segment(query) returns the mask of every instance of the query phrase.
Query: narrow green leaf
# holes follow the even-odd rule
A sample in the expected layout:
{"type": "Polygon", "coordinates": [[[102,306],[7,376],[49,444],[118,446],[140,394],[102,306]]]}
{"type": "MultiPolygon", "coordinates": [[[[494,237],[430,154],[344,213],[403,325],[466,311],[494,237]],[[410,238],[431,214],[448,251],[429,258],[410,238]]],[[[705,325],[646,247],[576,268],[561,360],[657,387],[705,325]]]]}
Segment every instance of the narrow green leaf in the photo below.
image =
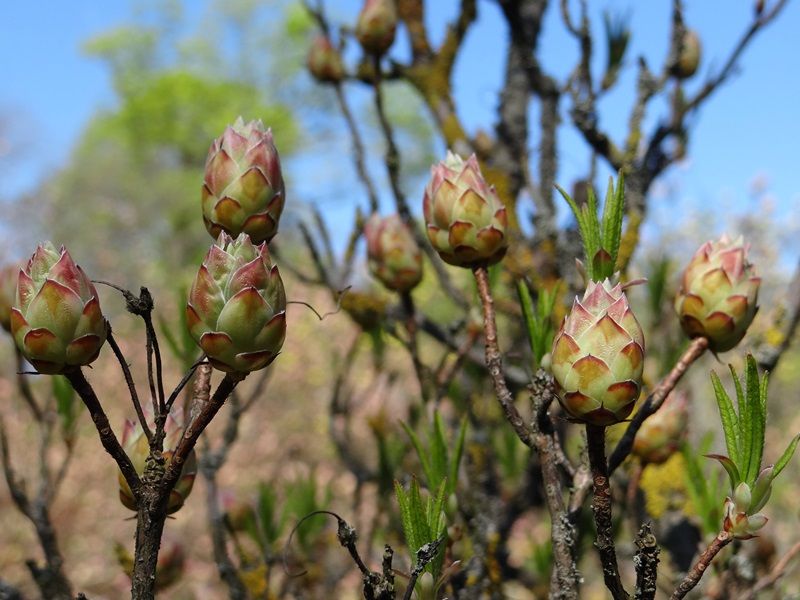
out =
{"type": "Polygon", "coordinates": [[[427,482],[430,486],[434,476],[434,472],[428,453],[421,443],[420,439],[416,434],[405,422],[401,422],[401,425],[411,441],[414,447],[419,459],[427,482]]]}
{"type": "Polygon", "coordinates": [[[723,455],[713,454],[709,454],[705,457],[715,459],[724,467],[728,474],[731,482],[731,490],[735,489],[743,480],[742,480],[739,469],[737,467],[729,457],[723,455]]]}
{"type": "Polygon", "coordinates": [[[800,434],[796,434],[784,452],[774,466],[772,474],[773,481],[777,476],[787,465],[791,459],[800,441],[800,434]]]}
{"type": "Polygon", "coordinates": [[[711,371],[711,377],[716,399],[718,405],[722,423],[728,454],[731,460],[738,465],[740,460],[740,453],[737,426],[737,416],[730,398],[715,371],[711,371]]]}
{"type": "Polygon", "coordinates": [[[412,553],[416,553],[419,547],[415,547],[415,543],[417,536],[415,530],[415,521],[412,516],[409,497],[401,484],[397,481],[394,481],[395,493],[398,503],[400,509],[401,521],[407,545],[412,553]]]}
{"type": "Polygon", "coordinates": [[[534,367],[538,366],[539,358],[537,355],[536,341],[538,337],[537,332],[536,314],[534,310],[532,299],[526,282],[522,279],[517,279],[517,289],[519,298],[528,335],[529,344],[536,363],[534,367]]]}
{"type": "Polygon", "coordinates": [[[621,241],[621,236],[624,211],[624,175],[621,170],[615,187],[613,177],[610,177],[605,202],[602,225],[602,247],[607,251],[611,258],[611,276],[615,270],[621,241]]]}
{"type": "MultiPolygon", "coordinates": [[[[564,189],[556,184],[556,188],[571,208],[576,219],[584,247],[586,259],[586,268],[591,270],[592,258],[599,248],[600,239],[599,224],[597,220],[596,202],[593,192],[589,187],[588,200],[588,206],[580,207],[575,202],[564,189]]],[[[589,272],[589,276],[593,279],[593,273],[589,272]]]]}
{"type": "Polygon", "coordinates": [[[448,484],[448,489],[447,491],[448,497],[455,492],[457,485],[459,468],[463,452],[467,428],[467,419],[466,416],[462,418],[455,446],[452,454],[450,458],[448,484]]]}
{"type": "Polygon", "coordinates": [[[741,443],[740,469],[742,480],[752,487],[760,469],[760,463],[763,450],[765,425],[761,408],[761,392],[756,360],[749,354],[746,359],[744,406],[740,406],[739,424],[740,428],[741,443]]]}
{"type": "Polygon", "coordinates": [[[415,553],[425,544],[432,540],[432,535],[428,523],[428,512],[426,504],[422,499],[419,484],[416,478],[412,478],[409,493],[409,505],[411,518],[413,521],[413,527],[415,536],[413,552],[415,553]]]}
{"type": "Polygon", "coordinates": [[[431,492],[439,487],[442,481],[447,478],[448,468],[448,450],[444,432],[444,428],[441,417],[438,411],[434,411],[433,424],[430,440],[431,470],[433,474],[433,478],[428,480],[428,488],[431,492]]]}

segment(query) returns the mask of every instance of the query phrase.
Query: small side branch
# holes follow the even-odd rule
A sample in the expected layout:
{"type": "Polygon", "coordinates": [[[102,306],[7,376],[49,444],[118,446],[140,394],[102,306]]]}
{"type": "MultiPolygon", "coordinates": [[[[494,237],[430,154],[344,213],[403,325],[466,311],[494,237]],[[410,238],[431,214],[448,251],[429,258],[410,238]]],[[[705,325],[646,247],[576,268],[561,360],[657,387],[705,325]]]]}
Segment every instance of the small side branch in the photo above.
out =
{"type": "Polygon", "coordinates": [[[487,268],[483,266],[479,266],[472,269],[474,274],[483,311],[485,342],[485,361],[495,389],[495,393],[506,418],[522,442],[531,448],[533,444],[532,433],[525,423],[514,402],[514,398],[506,383],[502,365],[502,359],[498,345],[494,303],[489,284],[487,268]]]}
{"type": "Polygon", "coordinates": [[[699,582],[708,567],[714,558],[725,546],[731,542],[733,538],[727,532],[721,531],[714,539],[702,554],[690,571],[672,594],[671,600],[679,600],[685,597],[699,582]]]}
{"type": "Polygon", "coordinates": [[[660,408],[668,395],[675,387],[682,377],[693,363],[702,356],[708,347],[708,340],[702,336],[694,339],[667,376],[663,379],[649,396],[629,424],[623,436],[610,456],[608,469],[609,473],[613,473],[629,454],[632,448],[635,437],[643,422],[660,408]]]}
{"type": "Polygon", "coordinates": [[[102,445],[115,461],[129,486],[134,496],[137,497],[141,488],[141,481],[130,459],[123,449],[113,431],[106,415],[93,389],[79,368],[64,374],[87,408],[98,432],[102,445]]]}

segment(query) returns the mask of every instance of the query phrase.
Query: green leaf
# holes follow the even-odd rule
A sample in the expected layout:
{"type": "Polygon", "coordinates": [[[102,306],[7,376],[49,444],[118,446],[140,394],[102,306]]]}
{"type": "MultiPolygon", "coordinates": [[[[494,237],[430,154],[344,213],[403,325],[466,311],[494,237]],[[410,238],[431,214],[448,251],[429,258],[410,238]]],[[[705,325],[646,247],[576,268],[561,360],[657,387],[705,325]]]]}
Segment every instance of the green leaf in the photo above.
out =
{"type": "Polygon", "coordinates": [[[462,418],[456,443],[450,458],[447,495],[449,496],[455,492],[457,486],[458,476],[458,472],[463,452],[467,428],[467,416],[462,418]]]}
{"type": "Polygon", "coordinates": [[[433,537],[428,524],[428,504],[423,502],[420,490],[419,484],[416,478],[412,478],[409,493],[409,505],[411,518],[413,521],[413,529],[415,536],[411,547],[414,554],[425,544],[429,542],[433,537]]]}
{"type": "Polygon", "coordinates": [[[437,410],[433,417],[433,424],[430,442],[431,468],[433,474],[433,478],[427,481],[429,490],[437,489],[446,478],[448,471],[448,450],[441,416],[437,410]]]}
{"type": "Polygon", "coordinates": [[[401,425],[406,433],[408,435],[417,454],[426,480],[430,486],[435,477],[433,465],[432,465],[429,454],[414,431],[405,423],[401,421],[401,425]]]}
{"type": "Polygon", "coordinates": [[[777,476],[787,465],[791,459],[800,441],[800,434],[796,434],[784,452],[774,466],[772,474],[773,481],[777,476]]]}
{"type": "Polygon", "coordinates": [[[715,371],[711,371],[711,377],[716,399],[718,405],[722,423],[729,458],[736,464],[739,464],[740,458],[740,453],[738,437],[737,424],[738,419],[731,400],[715,371]]]}
{"type": "Polygon", "coordinates": [[[763,452],[765,429],[764,415],[761,406],[762,391],[756,362],[752,355],[748,355],[746,359],[744,407],[740,404],[739,419],[741,446],[741,452],[739,464],[742,480],[752,487],[760,469],[763,452]]]}
{"type": "Polygon", "coordinates": [[[731,482],[731,490],[735,489],[742,481],[740,472],[735,463],[727,456],[715,454],[707,454],[705,457],[714,459],[720,462],[720,464],[724,467],[728,474],[731,482]]]}
{"type": "Polygon", "coordinates": [[[534,354],[535,366],[538,366],[540,359],[536,351],[536,343],[538,331],[537,316],[534,310],[532,299],[526,282],[522,279],[517,279],[517,290],[527,330],[529,343],[532,353],[534,354]]]}
{"type": "Polygon", "coordinates": [[[412,552],[415,552],[414,547],[414,542],[416,538],[416,533],[414,528],[415,522],[412,517],[409,496],[401,484],[397,481],[394,481],[395,493],[400,511],[402,525],[406,542],[412,552]]]}
{"type": "Polygon", "coordinates": [[[609,182],[607,190],[601,226],[602,248],[608,253],[609,259],[608,270],[602,274],[606,277],[611,277],[615,271],[620,244],[624,210],[624,176],[621,170],[615,187],[613,177],[609,177],[609,182]]]}

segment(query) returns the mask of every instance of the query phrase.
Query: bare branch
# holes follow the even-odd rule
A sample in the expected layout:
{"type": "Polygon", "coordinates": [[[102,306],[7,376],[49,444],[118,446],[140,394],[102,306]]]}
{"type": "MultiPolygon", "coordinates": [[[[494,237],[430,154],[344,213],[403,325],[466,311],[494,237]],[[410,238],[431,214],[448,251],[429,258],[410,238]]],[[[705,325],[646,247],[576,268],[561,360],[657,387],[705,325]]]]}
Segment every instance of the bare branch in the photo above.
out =
{"type": "Polygon", "coordinates": [[[714,539],[701,555],[690,571],[681,582],[675,590],[671,597],[671,600],[679,600],[685,597],[699,582],[706,570],[720,550],[721,550],[734,539],[726,532],[722,530],[714,539]]]}

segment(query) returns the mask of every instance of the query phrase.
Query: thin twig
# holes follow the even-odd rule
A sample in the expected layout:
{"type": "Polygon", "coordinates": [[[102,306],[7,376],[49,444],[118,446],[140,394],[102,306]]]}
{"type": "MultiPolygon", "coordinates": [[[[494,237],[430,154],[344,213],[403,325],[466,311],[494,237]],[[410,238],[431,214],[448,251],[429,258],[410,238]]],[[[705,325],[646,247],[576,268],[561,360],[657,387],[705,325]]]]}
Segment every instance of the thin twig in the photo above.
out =
{"type": "Polygon", "coordinates": [[[733,539],[728,532],[721,531],[714,539],[701,555],[698,560],[672,594],[671,600],[679,600],[685,597],[687,593],[693,589],[699,582],[708,567],[716,555],[733,539]]]}
{"type": "Polygon", "coordinates": [[[506,383],[502,365],[502,358],[499,350],[493,298],[490,289],[487,270],[485,266],[476,266],[473,270],[483,311],[485,342],[485,358],[487,367],[495,389],[495,394],[507,420],[523,443],[530,447],[533,447],[532,433],[525,423],[514,402],[514,398],[506,383]]]}
{"type": "Polygon", "coordinates": [[[757,352],[759,367],[763,370],[770,372],[774,370],[780,358],[789,347],[800,324],[800,262],[797,267],[788,288],[786,296],[786,305],[783,315],[783,320],[778,343],[774,345],[765,343],[757,352]]]}
{"type": "Polygon", "coordinates": [[[68,372],[65,375],[87,408],[99,435],[102,445],[115,461],[135,498],[137,497],[141,488],[141,481],[130,459],[120,444],[110,425],[107,417],[93,389],[79,368],[68,372]]]}
{"type": "Polygon", "coordinates": [[[691,365],[702,356],[708,347],[708,338],[698,337],[693,340],[667,376],[662,379],[631,420],[624,434],[616,446],[610,457],[608,469],[609,473],[613,473],[629,454],[632,448],[636,434],[644,421],[659,409],[668,395],[672,391],[691,365]]]}
{"type": "Polygon", "coordinates": [[[112,333],[111,325],[107,321],[107,340],[111,348],[119,363],[125,379],[133,405],[148,442],[151,442],[153,436],[141,405],[129,365],[123,354],[112,333]]]}
{"type": "Polygon", "coordinates": [[[800,555],[800,542],[797,542],[781,557],[768,574],[758,580],[751,590],[740,596],[739,600],[756,600],[760,592],[773,586],[785,573],[791,562],[796,556],[800,555]]]}

